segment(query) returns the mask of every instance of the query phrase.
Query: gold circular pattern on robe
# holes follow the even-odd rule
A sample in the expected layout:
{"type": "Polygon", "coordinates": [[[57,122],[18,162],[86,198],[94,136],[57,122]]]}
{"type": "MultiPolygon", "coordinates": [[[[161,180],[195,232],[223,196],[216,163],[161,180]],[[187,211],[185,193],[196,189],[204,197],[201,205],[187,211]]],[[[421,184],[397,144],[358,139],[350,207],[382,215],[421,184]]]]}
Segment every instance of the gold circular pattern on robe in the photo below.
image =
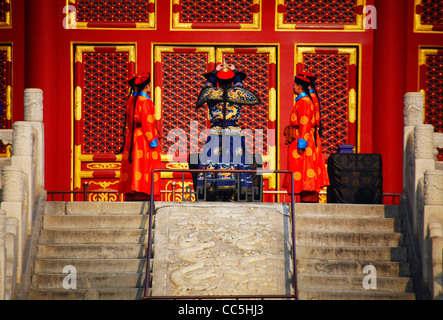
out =
{"type": "Polygon", "coordinates": [[[316,174],[314,170],[313,169],[309,169],[307,172],[307,176],[310,178],[312,178],[316,176],[316,174]]]}
{"type": "Polygon", "coordinates": [[[306,150],[306,155],[308,156],[312,156],[313,152],[312,153],[312,148],[308,147],[306,150]]]}

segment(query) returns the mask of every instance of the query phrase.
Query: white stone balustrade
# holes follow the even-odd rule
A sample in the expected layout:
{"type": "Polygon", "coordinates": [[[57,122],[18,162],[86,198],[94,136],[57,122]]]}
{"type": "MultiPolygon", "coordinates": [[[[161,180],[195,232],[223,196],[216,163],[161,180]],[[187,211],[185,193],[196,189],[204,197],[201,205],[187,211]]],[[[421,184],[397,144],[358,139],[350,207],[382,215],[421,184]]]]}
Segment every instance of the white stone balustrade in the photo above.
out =
{"type": "Polygon", "coordinates": [[[12,132],[1,130],[0,137],[4,143],[12,144],[10,163],[2,168],[2,199],[0,212],[6,212],[6,220],[4,229],[0,224],[0,300],[12,298],[17,284],[22,281],[27,242],[33,231],[34,220],[37,213],[38,207],[34,208],[37,198],[44,196],[44,136],[43,113],[43,91],[39,89],[26,89],[24,93],[24,121],[14,122],[12,132]]]}
{"type": "Polygon", "coordinates": [[[422,268],[424,285],[434,299],[443,298],[442,284],[443,278],[442,261],[443,239],[442,229],[443,221],[443,165],[435,159],[438,153],[437,148],[443,148],[443,134],[434,132],[434,126],[424,123],[424,102],[422,93],[407,93],[404,100],[405,104],[404,115],[404,144],[403,191],[407,212],[411,212],[412,227],[414,235],[419,243],[420,253],[422,260],[422,268]]]}
{"type": "Polygon", "coordinates": [[[43,110],[43,91],[40,89],[25,89],[24,94],[24,118],[25,122],[32,124],[34,139],[34,154],[36,170],[36,175],[35,186],[37,194],[41,192],[44,188],[44,139],[43,110]]]}
{"type": "Polygon", "coordinates": [[[18,262],[15,268],[18,283],[21,280],[23,255],[25,250],[25,246],[28,234],[27,229],[28,225],[28,221],[27,217],[28,213],[27,200],[27,177],[21,168],[9,166],[10,167],[4,167],[2,173],[4,183],[3,188],[3,199],[0,208],[6,211],[8,219],[15,218],[17,226],[16,253],[17,258],[13,258],[18,262]]]}
{"type": "Polygon", "coordinates": [[[0,300],[5,300],[6,294],[6,285],[7,281],[6,274],[7,265],[6,248],[5,243],[6,245],[6,211],[4,210],[0,210],[0,300]]]}

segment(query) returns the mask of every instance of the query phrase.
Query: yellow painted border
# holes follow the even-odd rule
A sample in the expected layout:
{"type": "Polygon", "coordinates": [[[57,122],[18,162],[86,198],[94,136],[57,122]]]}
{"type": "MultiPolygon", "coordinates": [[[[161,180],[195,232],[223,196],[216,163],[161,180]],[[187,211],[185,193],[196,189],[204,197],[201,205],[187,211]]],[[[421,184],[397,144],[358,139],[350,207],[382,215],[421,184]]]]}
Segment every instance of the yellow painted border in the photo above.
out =
{"type": "Polygon", "coordinates": [[[6,116],[6,120],[13,122],[12,121],[12,106],[13,102],[12,87],[13,80],[12,75],[13,77],[12,62],[12,43],[8,43],[2,44],[0,42],[0,51],[4,51],[6,52],[6,56],[7,62],[11,62],[11,71],[10,69],[11,75],[10,74],[11,79],[11,83],[6,87],[6,110],[5,114],[6,116]]]}
{"type": "Polygon", "coordinates": [[[423,120],[425,120],[426,110],[426,91],[425,89],[421,87],[421,67],[426,64],[426,59],[428,55],[434,55],[438,54],[438,51],[443,50],[443,46],[435,46],[431,47],[427,46],[420,46],[419,48],[418,59],[418,76],[417,85],[418,91],[422,93],[423,95],[423,101],[424,105],[423,112],[423,120]]]}
{"type": "Polygon", "coordinates": [[[422,24],[421,21],[421,15],[417,13],[417,6],[422,4],[422,0],[414,0],[414,32],[419,33],[428,33],[439,34],[443,33],[443,31],[435,31],[431,29],[433,29],[433,25],[422,24]]]}
{"type": "MultiPolygon", "coordinates": [[[[70,61],[71,75],[71,190],[81,187],[81,178],[91,178],[92,172],[81,171],[81,163],[84,162],[92,161],[93,155],[89,154],[81,154],[81,146],[74,145],[75,138],[74,134],[75,122],[81,120],[82,109],[81,88],[79,87],[75,87],[75,62],[82,62],[82,54],[85,52],[95,52],[95,47],[115,47],[115,52],[129,52],[129,62],[134,62],[135,73],[137,69],[137,43],[112,43],[90,42],[71,42],[71,57],[70,61]]],[[[117,155],[116,162],[121,161],[121,155],[117,155]]],[[[117,179],[119,176],[120,172],[115,173],[117,179]]]]}
{"type": "Polygon", "coordinates": [[[12,28],[12,5],[11,0],[6,0],[5,3],[9,5],[9,12],[6,13],[5,18],[6,21],[4,22],[0,22],[0,29],[7,29],[12,28]]]}
{"type": "MultiPolygon", "coordinates": [[[[278,13],[278,5],[284,5],[285,0],[276,0],[275,11],[275,31],[292,31],[313,32],[311,31],[322,32],[362,32],[366,31],[364,28],[364,18],[365,14],[360,14],[362,15],[357,14],[356,20],[356,24],[350,25],[344,25],[344,29],[336,29],[322,28],[320,24],[318,28],[308,28],[310,29],[302,28],[297,28],[297,24],[290,23],[292,24],[284,23],[284,13],[278,13]]],[[[357,6],[361,6],[366,7],[366,0],[357,0],[357,6]]],[[[327,25],[334,25],[332,24],[324,24],[327,25]]]]}
{"type": "MultiPolygon", "coordinates": [[[[69,14],[69,10],[65,10],[65,21],[68,23],[66,29],[70,29],[70,30],[74,29],[93,30],[125,30],[129,31],[140,30],[156,30],[157,22],[157,4],[156,0],[147,0],[148,4],[146,5],[154,4],[155,8],[153,13],[149,13],[149,23],[137,22],[135,27],[129,27],[125,28],[119,27],[112,27],[112,22],[109,22],[110,26],[108,27],[88,27],[88,22],[79,22],[75,21],[74,23],[70,23],[71,20],[69,14]]],[[[66,0],[66,8],[69,8],[69,6],[75,6],[77,0],[66,0]]]]}
{"type": "Polygon", "coordinates": [[[353,123],[357,122],[357,135],[356,139],[357,143],[357,153],[360,153],[361,145],[361,87],[362,55],[361,44],[357,43],[351,43],[347,44],[339,43],[311,43],[307,44],[296,44],[294,52],[295,63],[294,64],[294,76],[297,72],[297,67],[298,63],[303,63],[303,53],[316,53],[316,48],[330,48],[338,51],[338,54],[350,54],[350,59],[349,61],[350,65],[355,64],[358,76],[357,83],[357,91],[351,89],[348,93],[349,105],[349,122],[353,123]]]}
{"type": "MultiPolygon", "coordinates": [[[[6,51],[6,57],[7,61],[11,63],[11,68],[10,72],[11,72],[10,76],[11,82],[6,88],[6,111],[5,109],[6,120],[11,121],[11,128],[12,130],[13,116],[13,90],[12,86],[13,82],[13,56],[12,58],[13,50],[13,43],[0,43],[0,51],[6,51]]],[[[11,146],[7,145],[5,153],[0,154],[0,158],[11,158],[11,150],[10,152],[11,146]]]]}
{"type": "Polygon", "coordinates": [[[180,5],[180,0],[170,0],[170,30],[183,31],[261,31],[262,27],[262,0],[253,0],[253,5],[259,5],[259,13],[253,13],[253,23],[245,23],[241,24],[239,29],[228,28],[206,29],[192,29],[192,23],[180,23],[180,17],[179,13],[173,13],[173,5],[180,5]]]}

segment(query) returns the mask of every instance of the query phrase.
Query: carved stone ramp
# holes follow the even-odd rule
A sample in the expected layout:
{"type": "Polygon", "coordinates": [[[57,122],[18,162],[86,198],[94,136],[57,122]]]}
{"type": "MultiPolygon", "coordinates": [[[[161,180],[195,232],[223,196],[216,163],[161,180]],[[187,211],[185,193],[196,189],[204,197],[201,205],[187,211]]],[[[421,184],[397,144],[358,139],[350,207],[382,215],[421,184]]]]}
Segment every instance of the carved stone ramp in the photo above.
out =
{"type": "MultiPolygon", "coordinates": [[[[153,235],[152,296],[284,295],[292,293],[291,222],[288,204],[214,203],[157,203],[153,235]]],[[[295,204],[298,284],[299,298],[305,300],[408,300],[415,299],[409,265],[402,235],[399,206],[330,204],[295,204]]]]}
{"type": "Polygon", "coordinates": [[[285,207],[280,204],[201,203],[197,204],[171,203],[157,204],[155,219],[152,293],[153,297],[178,296],[275,295],[290,295],[290,289],[289,216],[285,207]]]}

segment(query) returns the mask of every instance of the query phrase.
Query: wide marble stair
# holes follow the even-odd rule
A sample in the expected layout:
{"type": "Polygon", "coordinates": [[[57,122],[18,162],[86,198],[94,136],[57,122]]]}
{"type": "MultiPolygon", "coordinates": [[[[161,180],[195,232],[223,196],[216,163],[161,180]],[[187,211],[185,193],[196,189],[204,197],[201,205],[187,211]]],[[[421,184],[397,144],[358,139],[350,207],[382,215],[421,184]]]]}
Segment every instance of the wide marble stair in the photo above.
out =
{"type": "MultiPolygon", "coordinates": [[[[144,293],[149,202],[111,203],[65,202],[47,202],[39,239],[30,291],[27,297],[32,300],[139,300],[144,293]],[[76,272],[76,288],[69,288],[72,271],[76,272]]],[[[399,206],[328,204],[295,204],[297,268],[299,296],[300,300],[415,300],[413,284],[401,227],[399,206]],[[372,278],[370,289],[364,279],[369,276],[372,278]],[[365,272],[365,266],[371,266],[371,272],[365,272]]],[[[238,204],[239,211],[246,204],[238,204]]],[[[220,203],[215,203],[214,207],[220,207],[220,203]]]]}

